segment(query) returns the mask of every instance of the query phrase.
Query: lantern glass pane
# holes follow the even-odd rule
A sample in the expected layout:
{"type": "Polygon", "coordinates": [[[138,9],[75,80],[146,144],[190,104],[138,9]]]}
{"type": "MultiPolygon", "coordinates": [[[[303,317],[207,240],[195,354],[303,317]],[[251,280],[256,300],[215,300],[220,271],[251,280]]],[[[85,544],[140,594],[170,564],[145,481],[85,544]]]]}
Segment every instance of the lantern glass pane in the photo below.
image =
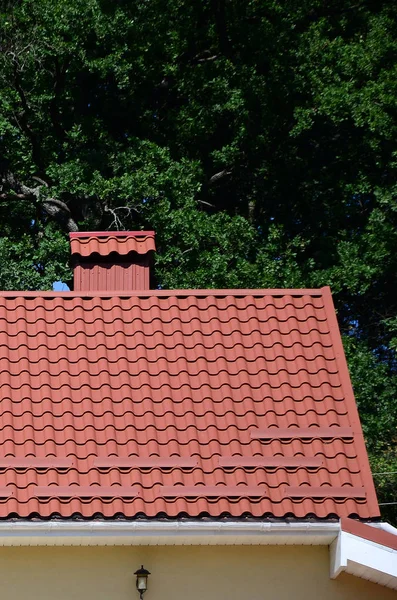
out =
{"type": "Polygon", "coordinates": [[[137,579],[137,586],[138,590],[143,591],[145,591],[147,588],[147,576],[138,576],[137,579]]]}

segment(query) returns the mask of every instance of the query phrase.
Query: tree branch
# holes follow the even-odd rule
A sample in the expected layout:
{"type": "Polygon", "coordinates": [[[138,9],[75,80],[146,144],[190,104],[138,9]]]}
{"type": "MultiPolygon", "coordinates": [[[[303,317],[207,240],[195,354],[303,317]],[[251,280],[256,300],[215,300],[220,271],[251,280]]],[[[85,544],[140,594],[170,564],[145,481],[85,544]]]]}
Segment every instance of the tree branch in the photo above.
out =
{"type": "Polygon", "coordinates": [[[53,198],[49,198],[43,201],[43,207],[46,213],[53,218],[54,218],[62,223],[68,232],[78,232],[78,226],[72,218],[70,213],[70,209],[61,201],[53,198]]]}
{"type": "Polygon", "coordinates": [[[126,228],[123,222],[117,213],[117,211],[126,211],[126,218],[130,217],[131,213],[133,212],[140,213],[139,209],[135,207],[121,206],[119,207],[111,208],[106,204],[103,211],[109,213],[114,217],[108,228],[115,226],[117,230],[125,230],[126,228]]]}
{"type": "Polygon", "coordinates": [[[56,220],[69,232],[73,232],[78,231],[78,227],[71,215],[69,207],[62,201],[56,198],[43,196],[42,189],[48,188],[48,184],[36,176],[32,177],[41,184],[36,187],[30,187],[18,181],[13,173],[7,172],[0,177],[0,200],[4,200],[11,201],[16,199],[20,200],[33,202],[42,206],[47,215],[56,220]]]}
{"type": "Polygon", "coordinates": [[[215,205],[203,200],[198,199],[197,202],[200,204],[213,208],[215,208],[215,205]]]}
{"type": "Polygon", "coordinates": [[[197,54],[193,57],[192,62],[197,63],[211,62],[214,61],[219,58],[219,54],[211,54],[211,50],[206,50],[197,54]]]}
{"type": "Polygon", "coordinates": [[[208,185],[211,185],[227,176],[231,174],[231,171],[227,169],[225,169],[217,173],[212,176],[211,177],[208,182],[208,185]]]}

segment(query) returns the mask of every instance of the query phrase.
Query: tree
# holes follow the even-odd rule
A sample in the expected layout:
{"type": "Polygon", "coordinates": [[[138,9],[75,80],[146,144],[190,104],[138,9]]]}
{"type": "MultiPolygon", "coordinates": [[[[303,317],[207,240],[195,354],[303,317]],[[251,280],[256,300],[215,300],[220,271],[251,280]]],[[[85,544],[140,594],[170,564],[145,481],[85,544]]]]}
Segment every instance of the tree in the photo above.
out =
{"type": "MultiPolygon", "coordinates": [[[[164,1],[56,0],[20,0],[4,6],[0,13],[0,234],[1,256],[0,285],[3,289],[48,289],[54,280],[70,278],[66,233],[78,229],[156,229],[158,244],[156,276],[161,287],[311,287],[331,284],[371,458],[378,472],[397,471],[396,431],[397,259],[396,146],[396,18],[393,2],[335,0],[332,4],[317,0],[248,0],[164,1]]],[[[393,475],[378,476],[382,501],[397,501],[392,491],[393,475]]]]}

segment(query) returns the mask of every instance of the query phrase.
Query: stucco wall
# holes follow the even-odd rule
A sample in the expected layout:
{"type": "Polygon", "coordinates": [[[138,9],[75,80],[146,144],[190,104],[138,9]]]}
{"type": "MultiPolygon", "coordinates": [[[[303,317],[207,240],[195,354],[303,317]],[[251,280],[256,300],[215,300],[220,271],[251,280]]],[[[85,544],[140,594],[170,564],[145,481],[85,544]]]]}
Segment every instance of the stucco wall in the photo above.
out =
{"type": "Polygon", "coordinates": [[[37,548],[0,548],[0,600],[138,600],[133,572],[142,564],[152,572],[145,600],[272,600],[329,600],[366,599],[387,600],[396,599],[396,592],[343,573],[336,581],[329,580],[328,572],[329,566],[328,547],[207,547],[131,547],[83,548],[79,547],[37,548]]]}

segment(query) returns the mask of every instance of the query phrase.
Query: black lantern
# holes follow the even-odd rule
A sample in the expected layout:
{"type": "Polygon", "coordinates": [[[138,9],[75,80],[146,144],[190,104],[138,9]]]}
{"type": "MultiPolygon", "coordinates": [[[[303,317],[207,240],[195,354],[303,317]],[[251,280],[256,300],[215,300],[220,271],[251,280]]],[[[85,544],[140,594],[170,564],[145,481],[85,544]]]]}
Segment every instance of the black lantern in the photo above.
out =
{"type": "Polygon", "coordinates": [[[135,574],[137,578],[136,581],[136,586],[138,591],[140,595],[140,600],[142,600],[143,596],[147,589],[147,583],[148,577],[151,573],[142,566],[141,564],[141,568],[137,570],[134,574],[135,574]]]}

